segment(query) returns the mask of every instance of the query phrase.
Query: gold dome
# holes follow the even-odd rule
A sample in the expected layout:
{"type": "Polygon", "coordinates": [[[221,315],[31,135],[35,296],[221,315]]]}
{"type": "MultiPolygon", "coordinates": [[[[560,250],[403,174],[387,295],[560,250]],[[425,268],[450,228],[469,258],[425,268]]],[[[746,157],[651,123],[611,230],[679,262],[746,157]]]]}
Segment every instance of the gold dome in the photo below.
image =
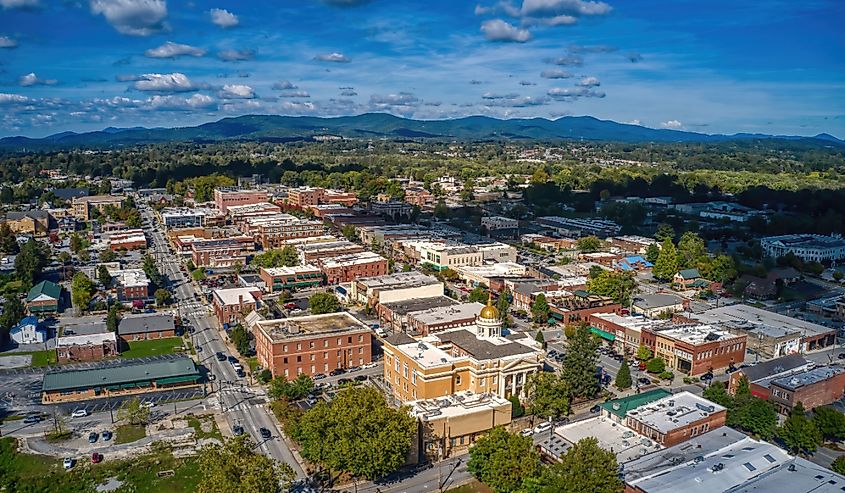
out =
{"type": "Polygon", "coordinates": [[[492,305],[492,295],[489,295],[487,304],[481,311],[479,317],[486,319],[499,319],[499,312],[497,308],[492,305]]]}

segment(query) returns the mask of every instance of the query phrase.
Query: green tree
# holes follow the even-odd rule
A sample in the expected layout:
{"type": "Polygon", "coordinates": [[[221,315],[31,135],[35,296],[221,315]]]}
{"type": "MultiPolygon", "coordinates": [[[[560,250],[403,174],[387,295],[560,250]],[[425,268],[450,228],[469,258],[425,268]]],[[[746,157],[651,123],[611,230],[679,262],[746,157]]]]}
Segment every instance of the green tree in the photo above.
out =
{"type": "Polygon", "coordinates": [[[645,257],[647,261],[653,264],[657,261],[660,251],[660,247],[655,243],[651,243],[647,248],[646,252],[645,257]]]}
{"type": "Polygon", "coordinates": [[[830,468],[835,472],[842,475],[845,475],[845,456],[838,456],[832,463],[830,468]]]}
{"type": "Polygon", "coordinates": [[[700,236],[693,232],[687,231],[682,234],[677,246],[677,251],[681,268],[686,268],[695,267],[698,261],[708,255],[708,251],[705,242],[700,236]]]}
{"type": "Polygon", "coordinates": [[[733,397],[728,393],[724,382],[716,380],[713,380],[711,384],[703,391],[703,396],[707,399],[729,409],[733,408],[734,402],[733,397]]]}
{"type": "Polygon", "coordinates": [[[289,486],[296,476],[288,464],[280,463],[258,452],[245,435],[225,440],[223,444],[207,445],[201,449],[198,456],[199,468],[202,472],[200,480],[196,487],[196,493],[238,492],[243,493],[281,493],[289,490],[289,486]]]}
{"type": "Polygon", "coordinates": [[[733,408],[728,411],[727,424],[741,429],[764,439],[769,439],[775,434],[777,423],[777,413],[773,405],[767,401],[750,395],[741,397],[737,396],[735,399],[733,408]]]}
{"type": "Polygon", "coordinates": [[[270,396],[276,399],[284,398],[290,401],[300,399],[311,393],[314,388],[314,383],[311,377],[303,373],[299,375],[293,380],[289,381],[284,377],[277,377],[272,380],[268,392],[270,396]]]}
{"type": "Polygon", "coordinates": [[[316,315],[318,314],[333,313],[340,310],[340,303],[337,297],[332,293],[321,292],[313,295],[309,298],[309,306],[312,314],[316,315]]]}
{"type": "Polygon", "coordinates": [[[200,281],[204,279],[206,277],[204,269],[200,268],[197,268],[191,271],[191,278],[196,281],[200,281]]]}
{"type": "Polygon", "coordinates": [[[792,409],[783,426],[777,430],[777,435],[791,452],[805,454],[815,451],[822,440],[822,436],[814,421],[807,418],[802,403],[798,402],[792,409]]]}
{"type": "Polygon", "coordinates": [[[337,473],[346,473],[356,478],[376,479],[392,472],[404,464],[417,428],[415,419],[409,415],[406,409],[394,409],[388,405],[383,394],[375,388],[362,386],[351,386],[342,389],[331,403],[321,402],[307,411],[297,420],[288,425],[288,433],[301,445],[301,455],[309,461],[317,462],[337,473]]]}
{"type": "Polygon", "coordinates": [[[508,315],[510,308],[510,304],[511,292],[506,286],[500,293],[496,305],[501,320],[505,322],[508,320],[508,315]]]}
{"type": "Polygon", "coordinates": [[[570,407],[570,390],[565,380],[559,375],[547,372],[539,372],[529,376],[527,380],[525,390],[532,413],[537,416],[546,418],[550,417],[555,418],[568,415],[570,407]]]}
{"type": "Polygon", "coordinates": [[[579,398],[592,397],[599,391],[599,385],[596,373],[597,354],[596,356],[597,343],[591,335],[587,324],[580,324],[577,329],[574,337],[570,340],[569,347],[562,364],[562,377],[567,384],[573,397],[579,398]]]}
{"type": "Polygon", "coordinates": [[[813,409],[813,421],[824,439],[833,441],[845,439],[845,414],[831,407],[825,406],[813,409]]]}
{"type": "Polygon", "coordinates": [[[470,292],[468,296],[468,302],[473,303],[471,302],[485,303],[488,301],[489,295],[488,291],[484,287],[479,285],[470,292]]]}
{"type": "Polygon", "coordinates": [[[112,262],[116,260],[117,258],[117,253],[114,251],[110,249],[105,249],[100,255],[100,261],[105,263],[106,262],[112,262]]]}
{"type": "Polygon", "coordinates": [[[649,360],[646,364],[646,369],[649,373],[656,374],[662,373],[666,367],[665,361],[661,358],[657,357],[649,360]]]}
{"type": "Polygon", "coordinates": [[[116,304],[113,304],[109,309],[106,319],[106,323],[107,329],[111,332],[116,332],[119,324],[120,318],[118,308],[116,304]]]}
{"type": "Polygon", "coordinates": [[[653,277],[661,281],[670,281],[679,270],[679,264],[678,255],[675,246],[670,239],[666,239],[663,243],[660,252],[652,270],[653,277]]]}
{"type": "Polygon", "coordinates": [[[618,303],[624,306],[629,304],[634,291],[638,287],[633,272],[620,272],[604,270],[595,277],[588,279],[587,284],[587,289],[592,293],[613,298],[614,302],[618,303]]]}
{"type": "Polygon", "coordinates": [[[630,388],[633,384],[629,366],[626,359],[623,359],[622,363],[619,370],[616,375],[615,379],[615,383],[616,387],[622,390],[630,388]]]}
{"type": "Polygon", "coordinates": [[[653,354],[650,348],[644,345],[640,345],[637,350],[636,357],[639,361],[645,361],[651,359],[653,354]]]}
{"type": "Polygon", "coordinates": [[[674,241],[675,233],[674,229],[670,224],[662,223],[658,225],[657,230],[655,234],[655,238],[657,241],[662,243],[666,240],[674,241]]]}
{"type": "Polygon", "coordinates": [[[94,291],[94,286],[91,280],[82,272],[76,272],[73,277],[72,283],[71,296],[73,305],[79,310],[84,312],[88,310],[91,302],[94,291]]]}
{"type": "Polygon", "coordinates": [[[550,308],[544,294],[540,292],[535,299],[531,307],[532,316],[534,321],[538,323],[546,323],[550,315],[550,308]]]}
{"type": "Polygon", "coordinates": [[[97,269],[97,278],[99,283],[106,289],[108,289],[111,283],[111,275],[105,265],[100,264],[97,269]]]}
{"type": "Polygon", "coordinates": [[[562,456],[560,461],[545,468],[531,490],[537,493],[581,492],[600,493],[622,493],[624,485],[619,476],[619,467],[614,452],[599,448],[597,439],[591,437],[580,440],[562,456]]]}
{"type": "Polygon", "coordinates": [[[535,336],[535,341],[538,342],[544,349],[546,346],[545,339],[542,330],[538,330],[536,335],[535,336]]]}
{"type": "Polygon", "coordinates": [[[48,264],[50,256],[49,248],[45,245],[31,238],[21,247],[15,259],[15,270],[19,279],[23,281],[26,285],[31,286],[41,277],[44,268],[48,264]]]}
{"type": "Polygon", "coordinates": [[[270,268],[290,266],[295,266],[299,264],[299,259],[297,249],[292,245],[286,245],[281,249],[269,250],[261,254],[257,255],[252,259],[251,264],[259,267],[270,268]]]}
{"type": "Polygon", "coordinates": [[[516,491],[520,486],[525,478],[536,476],[540,470],[540,458],[534,447],[530,437],[524,437],[508,432],[501,427],[495,427],[478,439],[469,452],[470,457],[467,463],[467,467],[470,473],[480,481],[497,493],[504,493],[516,491]]]}
{"type": "Polygon", "coordinates": [[[154,296],[156,301],[156,305],[161,307],[168,305],[172,303],[172,297],[171,293],[167,290],[163,288],[159,288],[154,292],[154,296]]]}
{"type": "Polygon", "coordinates": [[[70,238],[69,245],[71,252],[75,254],[79,254],[85,247],[84,243],[81,237],[77,233],[73,233],[70,238]]]}
{"type": "Polygon", "coordinates": [[[343,236],[349,241],[351,241],[355,240],[356,236],[356,231],[353,225],[345,225],[342,229],[341,231],[343,236]]]}
{"type": "Polygon", "coordinates": [[[0,226],[0,252],[11,255],[18,253],[19,247],[14,233],[7,222],[3,222],[0,226]]]}
{"type": "Polygon", "coordinates": [[[118,410],[118,420],[125,421],[131,425],[136,425],[136,426],[148,424],[150,419],[150,409],[142,403],[139,397],[134,397],[134,398],[124,401],[118,410]]]}
{"type": "Polygon", "coordinates": [[[513,395],[508,398],[512,405],[512,419],[520,417],[524,415],[525,410],[519,399],[516,395],[513,395]]]}
{"type": "Polygon", "coordinates": [[[246,355],[250,349],[250,334],[239,323],[229,331],[229,338],[237,350],[239,354],[246,355]]]}
{"type": "Polygon", "coordinates": [[[14,294],[8,294],[6,298],[0,318],[0,344],[8,341],[11,328],[18,324],[25,314],[25,308],[18,295],[14,294]]]}
{"type": "Polygon", "coordinates": [[[735,279],[738,275],[738,271],[734,260],[731,256],[725,255],[719,255],[707,262],[702,262],[699,267],[702,276],[710,280],[724,284],[735,279]]]}
{"type": "Polygon", "coordinates": [[[595,253],[601,249],[602,243],[600,239],[595,236],[586,236],[578,239],[576,243],[578,250],[582,253],[595,253]]]}

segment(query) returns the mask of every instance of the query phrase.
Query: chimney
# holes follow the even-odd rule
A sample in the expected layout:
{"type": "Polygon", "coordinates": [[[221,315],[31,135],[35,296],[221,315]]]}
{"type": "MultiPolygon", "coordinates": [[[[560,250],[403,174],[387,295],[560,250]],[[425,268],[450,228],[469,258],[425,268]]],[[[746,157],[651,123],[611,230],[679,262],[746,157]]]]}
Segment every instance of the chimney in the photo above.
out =
{"type": "Polygon", "coordinates": [[[239,295],[238,297],[238,301],[239,307],[242,311],[243,307],[243,295],[239,295]]]}

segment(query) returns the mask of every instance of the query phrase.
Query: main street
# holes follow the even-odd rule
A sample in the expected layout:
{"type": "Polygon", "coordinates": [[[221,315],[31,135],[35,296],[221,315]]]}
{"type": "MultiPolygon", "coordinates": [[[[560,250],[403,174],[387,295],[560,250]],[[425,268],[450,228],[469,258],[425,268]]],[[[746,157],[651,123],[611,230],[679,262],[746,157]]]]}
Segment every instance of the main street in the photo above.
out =
{"type": "Polygon", "coordinates": [[[196,330],[192,336],[195,346],[203,349],[197,352],[200,361],[215,378],[213,385],[222,411],[230,427],[239,425],[256,441],[258,449],[265,454],[292,467],[298,479],[305,479],[305,474],[275,425],[276,421],[266,404],[268,400],[265,394],[248,386],[246,380],[237,376],[233,367],[228,361],[218,361],[215,357],[215,352],[231,353],[220,334],[217,320],[210,316],[208,309],[195,299],[200,295],[193,283],[182,274],[179,259],[170,252],[163,234],[155,225],[155,220],[150,209],[142,206],[142,215],[150,222],[148,232],[152,240],[151,248],[160,270],[171,282],[170,288],[182,318],[196,330]],[[260,439],[260,428],[266,428],[272,431],[274,436],[268,440],[260,439]]]}

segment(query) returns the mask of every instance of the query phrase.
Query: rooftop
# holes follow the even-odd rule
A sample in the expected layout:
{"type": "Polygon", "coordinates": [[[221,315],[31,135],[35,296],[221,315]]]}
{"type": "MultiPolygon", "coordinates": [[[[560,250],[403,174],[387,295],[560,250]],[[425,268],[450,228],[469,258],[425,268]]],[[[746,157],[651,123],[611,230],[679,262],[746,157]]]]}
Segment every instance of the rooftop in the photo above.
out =
{"type": "Polygon", "coordinates": [[[383,303],[380,305],[398,315],[404,315],[413,312],[422,312],[434,309],[441,309],[455,306],[459,303],[451,298],[442,295],[433,297],[421,298],[412,298],[407,300],[383,303]]]}
{"type": "Polygon", "coordinates": [[[191,377],[195,380],[201,378],[193,360],[187,357],[177,357],[170,359],[141,363],[130,363],[102,368],[60,372],[49,372],[44,375],[43,384],[43,391],[61,391],[67,389],[79,389],[114,385],[179,377],[191,377]]]}
{"type": "Polygon", "coordinates": [[[662,433],[667,433],[675,429],[682,428],[716,413],[727,410],[726,408],[687,391],[683,391],[652,402],[628,412],[627,416],[640,422],[662,433]]]}
{"type": "Polygon", "coordinates": [[[600,405],[604,410],[620,418],[624,418],[628,411],[660,399],[672,394],[668,390],[661,388],[656,388],[639,394],[635,394],[625,397],[608,401],[600,405]]]}
{"type": "Polygon", "coordinates": [[[377,253],[366,251],[364,252],[338,256],[331,258],[322,259],[321,264],[324,269],[338,268],[355,265],[365,264],[382,261],[386,261],[386,259],[377,253]]]}
{"type": "Polygon", "coordinates": [[[335,333],[342,333],[352,331],[370,331],[370,329],[347,312],[334,313],[269,320],[259,320],[254,324],[269,338],[274,342],[282,342],[289,339],[317,335],[323,335],[335,333]]]}
{"type": "Polygon", "coordinates": [[[802,355],[798,354],[789,355],[763,362],[756,365],[741,369],[740,371],[751,383],[762,379],[785,373],[796,368],[803,368],[810,364],[802,355]]]}
{"type": "Polygon", "coordinates": [[[115,270],[109,269],[109,274],[114,278],[116,278],[118,284],[122,287],[141,287],[150,285],[150,281],[145,272],[141,269],[117,269],[115,270]]]}
{"type": "Polygon", "coordinates": [[[239,288],[217,289],[213,290],[214,297],[220,301],[223,305],[235,305],[240,304],[241,300],[245,303],[255,303],[256,299],[252,293],[256,292],[256,288],[251,287],[247,288],[239,288]]]}
{"type": "Polygon", "coordinates": [[[40,282],[31,288],[26,299],[28,303],[42,295],[45,295],[51,298],[58,300],[61,294],[61,285],[46,280],[40,282]]]}
{"type": "Polygon", "coordinates": [[[641,332],[643,328],[647,328],[651,329],[670,324],[670,322],[663,320],[658,320],[648,319],[641,316],[624,316],[613,313],[593,313],[591,316],[620,326],[626,329],[641,332]]]}
{"type": "Polygon", "coordinates": [[[412,338],[410,343],[407,339],[392,336],[397,343],[394,347],[401,352],[410,358],[414,359],[421,367],[426,368],[449,365],[458,360],[449,353],[438,347],[431,342],[413,340],[412,338]]]}
{"type": "Polygon", "coordinates": [[[97,333],[58,337],[56,341],[56,347],[82,346],[95,345],[100,345],[106,342],[117,342],[116,334],[112,332],[100,332],[102,333],[97,333]]]}
{"type": "Polygon", "coordinates": [[[527,268],[521,264],[510,262],[500,262],[489,265],[475,266],[461,266],[454,268],[459,274],[470,275],[481,277],[512,277],[525,275],[527,268]]]}
{"type": "Polygon", "coordinates": [[[279,276],[303,274],[310,274],[315,272],[319,272],[319,268],[313,265],[307,264],[306,265],[266,268],[262,267],[261,269],[271,276],[279,276]]]}
{"type": "Polygon", "coordinates": [[[374,277],[357,279],[357,282],[364,285],[369,289],[385,289],[390,288],[397,289],[430,285],[441,283],[437,278],[418,271],[411,271],[407,272],[403,272],[374,277]]]}
{"type": "Polygon", "coordinates": [[[173,315],[169,314],[156,313],[152,314],[145,314],[130,314],[123,316],[119,322],[118,331],[119,335],[132,334],[141,334],[156,331],[174,330],[175,326],[173,315]]]}
{"type": "Polygon", "coordinates": [[[802,387],[824,381],[840,374],[845,373],[845,367],[832,366],[821,366],[808,370],[803,369],[796,371],[789,375],[783,376],[772,380],[770,384],[792,391],[796,391],[802,387]]]}
{"type": "Polygon", "coordinates": [[[791,335],[815,336],[835,332],[835,329],[792,317],[791,317],[740,303],[711,309],[697,314],[692,314],[691,317],[705,323],[721,325],[730,328],[762,333],[771,337],[781,337],[791,335]]]}
{"type": "Polygon", "coordinates": [[[555,432],[573,445],[582,439],[592,437],[597,439],[599,447],[614,453],[619,463],[625,463],[661,448],[659,444],[604,416],[601,416],[564,425],[556,428],[555,432]]]}
{"type": "Polygon", "coordinates": [[[428,325],[446,323],[457,320],[463,320],[469,318],[473,318],[479,314],[484,305],[476,301],[471,303],[463,303],[417,311],[410,313],[409,316],[415,320],[428,325]]]}
{"type": "Polygon", "coordinates": [[[474,326],[470,329],[462,328],[441,332],[434,336],[438,340],[443,343],[458,346],[476,360],[485,360],[505,358],[533,354],[539,354],[539,350],[519,342],[514,342],[503,337],[491,338],[480,338],[475,335],[474,326]]]}
{"type": "Polygon", "coordinates": [[[428,422],[437,419],[471,415],[472,414],[505,406],[510,406],[510,401],[488,393],[477,394],[465,391],[439,398],[414,401],[407,404],[410,408],[409,412],[412,416],[428,422]]]}
{"type": "Polygon", "coordinates": [[[669,326],[671,328],[658,329],[657,334],[663,337],[678,340],[693,345],[698,345],[723,340],[740,337],[728,331],[709,324],[701,324],[691,325],[669,326]]]}
{"type": "Polygon", "coordinates": [[[671,294],[655,294],[651,295],[636,296],[633,301],[633,305],[642,309],[650,309],[674,306],[683,303],[683,299],[681,297],[671,294]]]}
{"type": "Polygon", "coordinates": [[[778,243],[791,248],[815,248],[819,249],[826,248],[845,248],[845,240],[840,236],[832,236],[808,234],[794,234],[792,235],[787,235],[767,237],[761,239],[761,243],[778,243]]]}

